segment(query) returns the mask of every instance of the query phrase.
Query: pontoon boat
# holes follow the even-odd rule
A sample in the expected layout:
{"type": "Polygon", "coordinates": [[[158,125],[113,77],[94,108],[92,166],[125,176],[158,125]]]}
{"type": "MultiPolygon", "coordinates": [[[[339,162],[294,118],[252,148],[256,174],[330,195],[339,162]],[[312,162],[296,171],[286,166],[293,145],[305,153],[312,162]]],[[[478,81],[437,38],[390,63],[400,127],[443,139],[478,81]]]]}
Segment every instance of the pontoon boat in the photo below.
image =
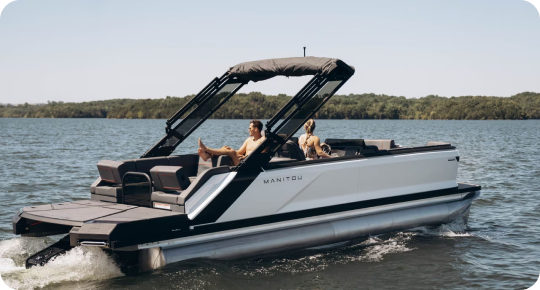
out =
{"type": "Polygon", "coordinates": [[[325,139],[332,149],[333,158],[306,160],[294,135],[335,93],[355,72],[354,68],[335,58],[299,57],[256,61],[238,64],[210,83],[166,122],[166,135],[138,159],[119,161],[101,160],[97,165],[100,177],[90,186],[90,200],[24,207],[13,218],[13,233],[25,236],[67,235],[54,245],[28,258],[27,267],[44,264],[52,258],[75,246],[93,246],[121,253],[132,253],[143,270],[154,269],[170,263],[193,258],[234,259],[338,243],[364,236],[428,225],[438,225],[467,217],[472,201],[480,195],[480,186],[456,182],[459,153],[453,145],[439,142],[429,142],[423,147],[398,147],[393,140],[325,139]],[[266,123],[264,142],[237,166],[231,166],[231,159],[225,156],[214,157],[208,165],[201,165],[198,154],[171,155],[176,148],[241,88],[251,81],[261,81],[277,76],[305,76],[314,76],[297,94],[266,123]]]}

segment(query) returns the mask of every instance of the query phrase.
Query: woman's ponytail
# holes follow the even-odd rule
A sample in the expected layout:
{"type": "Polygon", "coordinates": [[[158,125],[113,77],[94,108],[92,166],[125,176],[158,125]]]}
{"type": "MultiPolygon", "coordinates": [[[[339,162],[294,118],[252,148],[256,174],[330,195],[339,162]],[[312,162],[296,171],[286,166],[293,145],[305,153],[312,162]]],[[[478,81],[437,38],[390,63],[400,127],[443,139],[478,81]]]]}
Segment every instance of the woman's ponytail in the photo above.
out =
{"type": "Polygon", "coordinates": [[[313,136],[313,133],[315,129],[316,125],[315,126],[315,122],[313,119],[309,119],[304,125],[304,128],[306,132],[306,138],[304,142],[304,145],[307,145],[307,142],[310,137],[313,136]]]}

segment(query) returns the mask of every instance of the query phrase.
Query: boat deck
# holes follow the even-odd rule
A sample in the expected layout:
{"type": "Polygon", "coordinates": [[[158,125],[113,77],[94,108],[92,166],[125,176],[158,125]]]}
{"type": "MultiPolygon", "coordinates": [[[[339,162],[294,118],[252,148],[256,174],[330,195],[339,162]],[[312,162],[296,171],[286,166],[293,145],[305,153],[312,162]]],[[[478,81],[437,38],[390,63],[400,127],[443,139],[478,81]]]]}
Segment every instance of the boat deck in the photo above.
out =
{"type": "Polygon", "coordinates": [[[184,215],[179,213],[157,209],[107,202],[101,202],[89,200],[76,201],[28,207],[22,209],[21,217],[33,220],[71,226],[82,226],[83,223],[91,221],[100,222],[109,222],[122,223],[173,216],[184,215]]]}

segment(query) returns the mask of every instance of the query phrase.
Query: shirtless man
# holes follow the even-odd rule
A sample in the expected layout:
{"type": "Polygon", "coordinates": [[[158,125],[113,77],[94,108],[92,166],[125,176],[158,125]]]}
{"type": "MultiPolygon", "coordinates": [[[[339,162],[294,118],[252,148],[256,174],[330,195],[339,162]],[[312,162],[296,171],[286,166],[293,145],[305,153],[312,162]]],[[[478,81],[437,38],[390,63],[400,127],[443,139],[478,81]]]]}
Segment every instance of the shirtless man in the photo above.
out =
{"type": "Polygon", "coordinates": [[[247,138],[239,150],[235,150],[231,147],[225,146],[219,149],[212,149],[205,146],[199,137],[199,146],[198,153],[203,160],[205,161],[213,156],[228,155],[231,159],[234,166],[238,165],[240,160],[244,159],[248,155],[252,153],[265,139],[261,134],[262,129],[263,125],[261,121],[257,120],[251,120],[249,127],[249,133],[250,137],[247,138]]]}

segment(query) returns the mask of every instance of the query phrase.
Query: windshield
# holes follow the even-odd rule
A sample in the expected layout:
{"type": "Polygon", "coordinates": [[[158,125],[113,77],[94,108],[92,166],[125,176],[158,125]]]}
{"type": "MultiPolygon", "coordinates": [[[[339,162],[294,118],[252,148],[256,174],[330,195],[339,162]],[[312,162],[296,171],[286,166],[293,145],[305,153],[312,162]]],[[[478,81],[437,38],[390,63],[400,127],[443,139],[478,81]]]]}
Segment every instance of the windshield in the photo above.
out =
{"type": "MultiPolygon", "coordinates": [[[[319,90],[319,92],[312,97],[300,110],[294,110],[288,115],[293,114],[290,119],[286,122],[282,123],[278,128],[277,134],[284,134],[288,138],[294,134],[307,120],[312,114],[316,112],[326,99],[332,96],[337,87],[344,81],[342,80],[328,81],[325,86],[319,90]]],[[[296,103],[295,108],[299,105],[296,103]]],[[[284,119],[286,119],[290,116],[288,116],[284,119]]]]}
{"type": "Polygon", "coordinates": [[[174,135],[162,145],[162,147],[175,146],[179,141],[183,140],[200,125],[201,121],[205,120],[212,115],[233,92],[243,84],[241,83],[232,83],[226,85],[212,97],[201,105],[198,106],[190,112],[186,119],[183,119],[181,123],[173,130],[179,133],[174,135]]]}
{"type": "MultiPolygon", "coordinates": [[[[211,84],[212,88],[206,88],[183,108],[180,113],[182,118],[179,124],[170,131],[168,128],[167,135],[149,150],[140,157],[142,158],[149,157],[166,156],[170,155],[178,145],[190,135],[194,131],[207,119],[213,114],[231,97],[242,87],[244,83],[233,80],[224,79],[220,83],[218,79],[211,84]],[[215,90],[220,87],[221,89],[215,90]]],[[[174,120],[180,120],[175,115],[174,120]]]]}

